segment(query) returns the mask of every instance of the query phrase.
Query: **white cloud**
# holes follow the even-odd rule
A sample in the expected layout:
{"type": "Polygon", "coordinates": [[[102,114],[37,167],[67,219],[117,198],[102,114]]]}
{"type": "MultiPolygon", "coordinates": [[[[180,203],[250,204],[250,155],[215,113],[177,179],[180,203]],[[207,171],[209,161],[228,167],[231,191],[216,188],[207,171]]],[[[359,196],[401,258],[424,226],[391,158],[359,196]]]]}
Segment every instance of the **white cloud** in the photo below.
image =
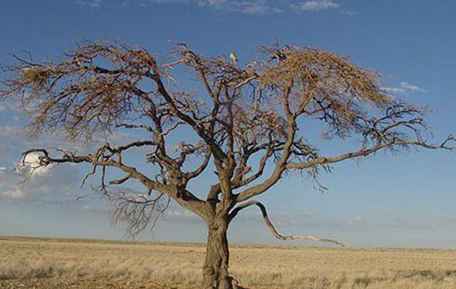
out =
{"type": "Polygon", "coordinates": [[[280,13],[284,11],[278,7],[272,5],[270,1],[264,0],[237,0],[233,1],[223,0],[199,0],[196,2],[198,6],[205,7],[211,7],[217,9],[224,9],[229,11],[242,13],[245,14],[271,14],[280,13]]]}
{"type": "Polygon", "coordinates": [[[49,174],[49,171],[51,167],[50,165],[46,166],[40,165],[40,157],[43,155],[39,153],[31,153],[26,155],[24,159],[18,163],[17,168],[17,172],[23,175],[27,175],[32,177],[37,176],[44,176],[49,174]]]}
{"type": "Polygon", "coordinates": [[[0,126],[0,136],[3,137],[10,137],[22,135],[24,134],[24,129],[19,127],[7,125],[3,125],[5,126],[0,126]]]}
{"type": "MultiPolygon", "coordinates": [[[[259,15],[282,13],[284,10],[278,6],[276,1],[270,0],[126,0],[120,3],[124,7],[128,5],[137,5],[145,7],[155,4],[155,5],[178,4],[192,4],[202,8],[207,8],[235,12],[245,14],[261,14],[259,15]]],[[[82,5],[94,7],[99,7],[103,5],[102,1],[88,0],[78,0],[78,3],[82,5]]]]}
{"type": "Polygon", "coordinates": [[[415,85],[405,82],[401,82],[400,85],[402,88],[412,92],[425,92],[427,91],[415,85]]]}
{"type": "Polygon", "coordinates": [[[233,11],[237,11],[246,14],[274,14],[283,12],[281,8],[271,6],[265,1],[239,1],[233,3],[233,11]]]}
{"type": "MultiPolygon", "coordinates": [[[[19,170],[8,169],[0,171],[0,199],[12,199],[16,200],[20,199],[33,200],[47,200],[58,201],[56,200],[74,199],[77,192],[81,190],[79,186],[80,185],[81,175],[77,168],[70,166],[62,166],[57,169],[44,168],[36,170],[28,177],[24,178],[23,172],[19,170]]],[[[26,160],[33,163],[35,159],[33,158],[26,160]]]]}
{"type": "MultiPolygon", "coordinates": [[[[258,15],[267,15],[281,13],[292,10],[300,12],[313,12],[331,9],[336,9],[342,6],[335,0],[313,0],[303,1],[296,3],[292,0],[283,0],[279,1],[273,0],[118,0],[121,7],[132,6],[148,7],[152,5],[180,4],[189,5],[195,5],[202,8],[209,8],[219,10],[223,10],[245,14],[258,15]]],[[[108,4],[108,1],[100,0],[75,0],[78,5],[95,8],[99,8],[108,4]]],[[[343,10],[341,13],[345,15],[354,15],[357,13],[350,10],[343,10]]]]}
{"type": "Polygon", "coordinates": [[[400,82],[399,86],[395,87],[382,87],[381,89],[387,93],[397,94],[408,93],[406,92],[417,93],[422,93],[426,92],[426,90],[416,85],[408,83],[409,82],[400,82]]]}
{"type": "Polygon", "coordinates": [[[33,140],[27,139],[23,128],[8,125],[0,126],[0,156],[2,157],[0,165],[0,199],[35,199],[46,198],[56,194],[61,194],[69,191],[78,190],[80,181],[79,176],[79,171],[74,168],[63,166],[53,170],[51,166],[43,167],[39,165],[39,153],[33,153],[28,155],[22,164],[21,153],[26,150],[35,147],[49,147],[53,146],[64,147],[62,142],[52,137],[48,137],[44,138],[43,143],[33,140]],[[16,169],[10,164],[17,163],[16,169]]]}
{"type": "Polygon", "coordinates": [[[22,189],[18,187],[15,187],[8,190],[2,191],[0,191],[0,198],[16,200],[24,199],[28,196],[27,195],[22,189]]]}
{"type": "Polygon", "coordinates": [[[295,4],[291,4],[290,6],[294,9],[300,11],[308,11],[313,12],[331,9],[336,9],[340,7],[340,4],[332,0],[311,0],[307,1],[295,4]]]}
{"type": "MultiPolygon", "coordinates": [[[[0,124],[0,199],[54,199],[55,196],[66,198],[63,194],[84,191],[90,187],[80,189],[81,176],[82,172],[80,166],[62,165],[51,165],[44,167],[39,165],[39,158],[42,153],[32,153],[27,156],[22,164],[21,153],[32,148],[48,148],[51,154],[60,155],[54,148],[58,148],[82,154],[93,152],[98,144],[68,143],[61,134],[51,135],[46,134],[40,138],[27,138],[25,129],[14,124],[8,120],[6,124],[0,124]],[[13,164],[17,164],[15,169],[13,164]]],[[[119,131],[113,135],[97,136],[95,140],[99,143],[124,144],[132,140],[129,136],[119,131]]]]}
{"type": "Polygon", "coordinates": [[[392,93],[394,94],[399,93],[403,93],[406,91],[402,88],[398,87],[382,87],[381,89],[386,92],[388,93],[392,93]]]}
{"type": "Polygon", "coordinates": [[[356,11],[352,10],[342,10],[340,13],[347,16],[354,16],[360,14],[356,11]]]}
{"type": "Polygon", "coordinates": [[[347,222],[348,225],[353,226],[367,225],[367,221],[364,217],[360,216],[356,216],[351,219],[350,218],[347,222]]]}
{"type": "Polygon", "coordinates": [[[103,0],[79,0],[75,2],[77,3],[77,4],[82,6],[86,6],[94,8],[98,8],[102,6],[103,0]]]}
{"type": "Polygon", "coordinates": [[[226,3],[228,1],[226,0],[198,0],[197,3],[198,5],[203,6],[219,6],[226,3]]]}
{"type": "MultiPolygon", "coordinates": [[[[158,4],[166,4],[185,3],[189,3],[190,0],[150,0],[147,2],[158,4]]],[[[143,2],[142,5],[145,6],[146,4],[146,2],[143,2]]]]}
{"type": "Polygon", "coordinates": [[[35,191],[40,191],[44,188],[53,187],[48,184],[50,173],[50,167],[44,167],[39,165],[39,160],[40,154],[36,153],[32,153],[27,155],[23,161],[18,162],[15,170],[4,167],[0,167],[0,199],[25,199],[30,196],[30,192],[35,191]]]}

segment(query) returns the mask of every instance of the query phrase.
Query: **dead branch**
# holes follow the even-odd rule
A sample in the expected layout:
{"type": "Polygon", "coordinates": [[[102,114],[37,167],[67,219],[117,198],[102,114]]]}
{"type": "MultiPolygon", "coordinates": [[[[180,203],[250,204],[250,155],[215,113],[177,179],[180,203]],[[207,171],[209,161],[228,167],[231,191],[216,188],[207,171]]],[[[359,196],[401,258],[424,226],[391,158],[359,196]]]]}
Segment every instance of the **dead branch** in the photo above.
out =
{"type": "Polygon", "coordinates": [[[280,240],[307,240],[323,242],[332,243],[344,247],[347,245],[335,240],[322,238],[312,235],[288,235],[288,236],[280,234],[272,223],[268,215],[266,208],[263,203],[256,201],[252,200],[240,204],[236,207],[230,212],[229,217],[230,221],[234,219],[240,211],[244,209],[254,205],[258,207],[262,214],[264,220],[269,230],[270,230],[274,237],[280,240]]]}
{"type": "Polygon", "coordinates": [[[91,154],[87,155],[65,154],[60,157],[51,157],[48,151],[43,149],[31,149],[24,153],[23,158],[24,160],[29,153],[40,153],[38,165],[45,167],[51,164],[76,163],[84,163],[92,165],[92,171],[84,178],[84,182],[89,175],[95,175],[98,167],[102,168],[100,189],[107,195],[107,188],[105,180],[106,168],[107,167],[115,168],[127,174],[127,177],[117,180],[113,180],[111,185],[121,184],[131,178],[134,179],[142,184],[149,190],[157,191],[162,193],[173,199],[184,207],[194,212],[204,218],[206,218],[206,214],[204,210],[204,203],[192,193],[185,189],[176,187],[176,184],[169,184],[160,182],[149,178],[135,168],[127,165],[119,161],[111,159],[112,153],[105,156],[104,152],[116,151],[107,144],[98,149],[97,153],[93,155],[91,154]]]}
{"type": "Polygon", "coordinates": [[[127,223],[127,231],[130,237],[134,237],[148,227],[154,228],[160,217],[164,215],[170,204],[170,198],[165,198],[166,195],[162,193],[154,198],[151,197],[150,190],[147,194],[143,194],[123,192],[109,193],[108,196],[114,207],[113,216],[113,221],[116,223],[127,223]]]}

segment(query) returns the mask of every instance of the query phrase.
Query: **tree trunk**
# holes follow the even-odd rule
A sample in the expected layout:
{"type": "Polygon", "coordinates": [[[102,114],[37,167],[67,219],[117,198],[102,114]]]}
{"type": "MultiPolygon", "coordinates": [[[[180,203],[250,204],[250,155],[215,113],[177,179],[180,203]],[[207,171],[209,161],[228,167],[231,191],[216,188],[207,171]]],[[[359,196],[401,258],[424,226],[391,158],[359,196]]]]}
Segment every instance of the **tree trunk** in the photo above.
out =
{"type": "Polygon", "coordinates": [[[208,236],[206,256],[205,263],[203,269],[203,289],[233,289],[232,279],[228,272],[229,262],[229,253],[227,237],[228,222],[227,218],[219,218],[213,220],[208,226],[208,236]]]}

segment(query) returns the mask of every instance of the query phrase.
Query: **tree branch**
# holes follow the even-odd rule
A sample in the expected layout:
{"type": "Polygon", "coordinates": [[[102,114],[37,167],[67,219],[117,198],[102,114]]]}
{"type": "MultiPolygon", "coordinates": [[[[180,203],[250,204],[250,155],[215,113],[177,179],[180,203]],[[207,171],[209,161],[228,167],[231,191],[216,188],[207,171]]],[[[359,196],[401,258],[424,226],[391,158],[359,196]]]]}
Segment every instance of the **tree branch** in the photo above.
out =
{"type": "MultiPolygon", "coordinates": [[[[41,153],[42,155],[38,157],[39,165],[44,167],[52,164],[73,163],[77,164],[82,163],[92,164],[93,166],[112,167],[119,169],[128,175],[128,178],[132,178],[137,180],[150,190],[154,190],[159,192],[164,193],[173,199],[179,204],[204,218],[206,217],[204,202],[187,190],[179,188],[172,184],[166,184],[150,179],[133,167],[128,166],[121,162],[113,160],[109,157],[103,155],[104,150],[112,151],[105,145],[97,150],[97,154],[81,155],[76,155],[72,153],[64,153],[63,157],[57,158],[51,157],[47,150],[43,149],[32,149],[23,153],[23,161],[30,153],[41,153]]],[[[119,180],[114,180],[115,185],[117,181],[121,183],[128,180],[124,178],[119,180]]]]}
{"type": "Polygon", "coordinates": [[[312,235],[283,235],[279,233],[272,223],[269,217],[265,206],[261,202],[252,200],[244,203],[240,204],[231,211],[229,215],[229,221],[231,222],[236,216],[240,211],[244,209],[254,205],[258,207],[262,214],[264,220],[269,230],[270,230],[274,237],[280,240],[309,240],[314,241],[325,242],[335,244],[343,247],[347,246],[343,243],[335,240],[322,238],[312,235]]]}
{"type": "Polygon", "coordinates": [[[456,149],[456,146],[449,146],[449,142],[455,142],[456,145],[456,138],[450,135],[440,144],[436,145],[417,140],[399,140],[389,143],[379,144],[370,148],[362,148],[357,151],[342,154],[337,156],[329,157],[318,157],[309,161],[298,163],[290,163],[286,165],[287,169],[308,169],[320,165],[327,165],[337,163],[345,160],[352,159],[359,157],[365,157],[384,149],[388,149],[392,148],[396,146],[413,146],[436,150],[437,149],[452,150],[456,149]]]}
{"type": "Polygon", "coordinates": [[[291,155],[295,137],[297,129],[296,124],[296,117],[289,115],[287,121],[288,125],[287,132],[287,138],[282,151],[282,156],[276,164],[274,169],[272,173],[266,180],[259,184],[245,190],[235,195],[236,202],[241,202],[263,193],[277,183],[286,169],[286,165],[291,155]]]}
{"type": "Polygon", "coordinates": [[[192,127],[195,131],[209,146],[213,152],[215,157],[219,159],[225,159],[226,156],[222,149],[217,145],[212,137],[208,135],[204,129],[196,122],[194,118],[191,117],[179,110],[174,100],[165,87],[159,75],[155,74],[150,76],[155,82],[158,88],[158,91],[168,103],[173,111],[176,115],[178,117],[192,127]]]}

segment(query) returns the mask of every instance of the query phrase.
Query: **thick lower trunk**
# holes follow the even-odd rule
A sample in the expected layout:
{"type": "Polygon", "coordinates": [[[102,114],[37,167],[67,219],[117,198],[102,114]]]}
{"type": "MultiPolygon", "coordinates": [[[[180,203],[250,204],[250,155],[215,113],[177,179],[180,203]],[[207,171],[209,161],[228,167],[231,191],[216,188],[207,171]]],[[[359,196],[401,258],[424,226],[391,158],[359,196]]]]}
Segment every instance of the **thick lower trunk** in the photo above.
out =
{"type": "Polygon", "coordinates": [[[228,221],[225,219],[217,219],[210,223],[208,227],[208,236],[206,256],[205,263],[203,269],[203,289],[233,289],[232,280],[229,274],[228,268],[229,264],[229,253],[227,237],[228,221]]]}

